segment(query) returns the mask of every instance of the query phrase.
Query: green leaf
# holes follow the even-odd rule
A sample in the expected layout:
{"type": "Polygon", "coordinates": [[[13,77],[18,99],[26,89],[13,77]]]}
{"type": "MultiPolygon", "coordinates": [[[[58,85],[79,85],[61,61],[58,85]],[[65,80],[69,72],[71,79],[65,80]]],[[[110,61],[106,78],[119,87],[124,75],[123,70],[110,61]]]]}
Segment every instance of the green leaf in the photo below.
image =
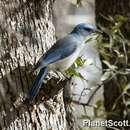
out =
{"type": "Polygon", "coordinates": [[[107,80],[112,76],[112,72],[108,71],[109,72],[105,72],[102,77],[101,80],[103,81],[107,80]]]}
{"type": "Polygon", "coordinates": [[[66,70],[66,73],[71,76],[74,76],[81,77],[81,74],[77,72],[75,72],[77,71],[71,68],[70,68],[66,70]]]}
{"type": "Polygon", "coordinates": [[[119,22],[124,22],[128,20],[128,17],[127,17],[120,15],[115,15],[114,19],[119,22]]]}
{"type": "Polygon", "coordinates": [[[65,72],[67,72],[65,73],[71,76],[75,76],[85,80],[86,81],[87,81],[81,74],[74,69],[72,68],[67,69],[65,72]]]}
{"type": "Polygon", "coordinates": [[[98,109],[103,106],[103,101],[102,100],[98,100],[96,103],[96,105],[97,109],[98,109]]]}
{"type": "Polygon", "coordinates": [[[94,38],[90,37],[88,39],[87,37],[85,43],[91,42],[90,41],[94,38]]]}
{"type": "Polygon", "coordinates": [[[86,61],[86,59],[82,59],[81,57],[78,57],[75,62],[76,66],[78,67],[83,66],[86,61]]]}

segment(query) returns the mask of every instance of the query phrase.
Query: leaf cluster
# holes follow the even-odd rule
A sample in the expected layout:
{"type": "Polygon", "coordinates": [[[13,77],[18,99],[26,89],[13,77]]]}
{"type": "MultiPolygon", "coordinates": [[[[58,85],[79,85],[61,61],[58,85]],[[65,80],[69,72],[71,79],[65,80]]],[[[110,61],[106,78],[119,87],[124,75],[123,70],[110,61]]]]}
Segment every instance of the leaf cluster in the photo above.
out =
{"type": "MultiPolygon", "coordinates": [[[[103,68],[105,78],[103,79],[105,82],[110,80],[113,79],[115,80],[116,84],[117,88],[118,86],[119,93],[118,97],[115,100],[111,111],[117,113],[115,114],[119,114],[120,109],[118,104],[122,104],[120,105],[123,106],[123,116],[121,117],[126,117],[128,114],[130,110],[130,101],[129,103],[130,97],[130,41],[126,38],[124,33],[122,30],[124,23],[128,19],[125,17],[120,15],[116,15],[116,16],[112,18],[113,17],[106,18],[107,21],[108,19],[110,23],[111,23],[109,27],[107,27],[107,28],[100,25],[99,26],[102,31],[103,31],[103,35],[97,38],[99,50],[101,57],[103,66],[104,70],[103,68]]],[[[113,87],[115,87],[114,84],[113,87]]]]}

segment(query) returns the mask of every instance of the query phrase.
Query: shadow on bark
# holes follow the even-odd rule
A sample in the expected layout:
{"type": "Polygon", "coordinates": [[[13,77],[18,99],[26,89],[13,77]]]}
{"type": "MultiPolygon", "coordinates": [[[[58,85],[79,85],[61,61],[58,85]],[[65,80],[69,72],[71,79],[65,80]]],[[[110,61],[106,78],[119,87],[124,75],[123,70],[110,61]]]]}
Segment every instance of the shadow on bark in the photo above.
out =
{"type": "Polygon", "coordinates": [[[26,122],[26,116],[30,116],[29,118],[29,122],[35,126],[35,125],[32,120],[32,118],[33,118],[31,113],[34,111],[36,111],[36,109],[41,103],[45,105],[43,106],[52,113],[55,114],[55,106],[57,103],[61,103],[59,97],[57,97],[63,88],[66,83],[66,80],[61,81],[60,82],[58,77],[53,77],[46,82],[48,83],[43,84],[38,94],[31,105],[29,104],[24,104],[24,97],[25,97],[30,85],[35,78],[35,76],[33,73],[29,73],[29,69],[22,67],[19,66],[18,68],[8,74],[4,76],[0,79],[1,86],[0,93],[0,98],[1,112],[2,110],[1,116],[2,116],[1,120],[3,120],[0,125],[1,130],[3,127],[7,128],[15,121],[19,118],[21,118],[22,119],[24,115],[25,120],[26,122]]]}

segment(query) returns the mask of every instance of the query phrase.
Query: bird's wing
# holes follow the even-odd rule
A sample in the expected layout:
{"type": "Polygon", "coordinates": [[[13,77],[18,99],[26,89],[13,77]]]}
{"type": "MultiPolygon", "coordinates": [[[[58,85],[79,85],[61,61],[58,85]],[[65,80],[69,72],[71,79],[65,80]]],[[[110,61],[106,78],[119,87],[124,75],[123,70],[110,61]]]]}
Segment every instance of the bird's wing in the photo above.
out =
{"type": "Polygon", "coordinates": [[[66,57],[70,55],[76,50],[77,46],[77,39],[71,36],[68,36],[56,42],[56,44],[55,44],[41,57],[35,67],[35,70],[39,68],[42,68],[48,65],[49,64],[53,63],[66,57]]]}

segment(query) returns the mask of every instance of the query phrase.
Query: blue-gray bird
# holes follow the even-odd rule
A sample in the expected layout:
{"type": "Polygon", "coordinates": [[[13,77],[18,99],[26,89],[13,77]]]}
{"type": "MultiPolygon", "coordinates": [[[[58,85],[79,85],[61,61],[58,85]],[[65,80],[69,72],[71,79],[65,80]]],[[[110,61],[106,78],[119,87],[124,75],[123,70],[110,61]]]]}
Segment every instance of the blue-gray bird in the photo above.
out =
{"type": "Polygon", "coordinates": [[[62,72],[68,69],[74,62],[78,57],[85,46],[86,37],[93,33],[97,31],[96,26],[90,24],[82,23],[80,24],[78,24],[72,31],[72,32],[68,34],[68,35],[63,38],[59,40],[44,54],[41,57],[34,68],[34,70],[40,69],[40,71],[35,80],[34,80],[30,89],[25,100],[26,102],[31,103],[37,94],[42,84],[43,80],[47,74],[48,72],[48,70],[52,70],[56,71],[57,70],[61,72],[62,72]]]}

